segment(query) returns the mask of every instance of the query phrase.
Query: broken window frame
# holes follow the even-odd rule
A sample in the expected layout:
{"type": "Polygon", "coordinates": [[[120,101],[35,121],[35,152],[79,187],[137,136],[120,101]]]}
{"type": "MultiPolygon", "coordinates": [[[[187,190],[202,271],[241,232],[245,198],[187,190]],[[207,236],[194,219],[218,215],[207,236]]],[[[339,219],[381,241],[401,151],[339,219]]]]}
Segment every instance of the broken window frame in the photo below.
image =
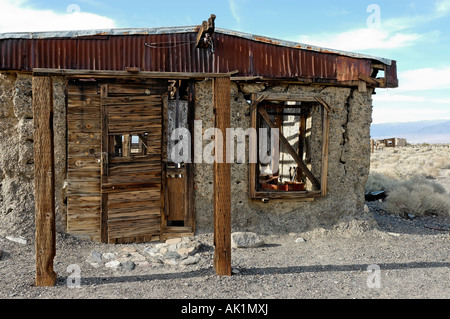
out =
{"type": "MultiPolygon", "coordinates": [[[[306,174],[313,184],[315,190],[309,191],[282,191],[258,190],[260,173],[259,170],[260,161],[249,164],[249,195],[250,199],[260,200],[279,199],[285,199],[303,201],[311,201],[318,198],[327,196],[328,174],[328,167],[329,135],[330,125],[329,114],[331,110],[323,95],[314,93],[290,94],[260,93],[251,95],[251,108],[250,112],[251,122],[251,128],[258,130],[258,124],[260,119],[266,121],[270,127],[275,128],[275,123],[269,123],[268,119],[268,115],[264,108],[260,105],[262,101],[281,102],[295,102],[316,103],[321,106],[322,110],[322,132],[323,136],[322,143],[322,147],[321,176],[320,181],[311,173],[302,160],[291,146],[288,151],[297,163],[300,169],[306,174]],[[292,151],[296,154],[297,159],[294,158],[292,151]],[[299,165],[303,166],[302,170],[299,165]]],[[[287,142],[290,145],[280,131],[280,147],[287,142]]]]}
{"type": "Polygon", "coordinates": [[[147,156],[147,143],[148,133],[137,133],[131,134],[130,132],[125,134],[116,134],[110,135],[111,141],[114,146],[114,150],[111,154],[112,157],[138,157],[147,156]],[[133,143],[133,139],[137,139],[137,143],[133,143]],[[118,143],[117,139],[118,137],[121,141],[118,143]]]}

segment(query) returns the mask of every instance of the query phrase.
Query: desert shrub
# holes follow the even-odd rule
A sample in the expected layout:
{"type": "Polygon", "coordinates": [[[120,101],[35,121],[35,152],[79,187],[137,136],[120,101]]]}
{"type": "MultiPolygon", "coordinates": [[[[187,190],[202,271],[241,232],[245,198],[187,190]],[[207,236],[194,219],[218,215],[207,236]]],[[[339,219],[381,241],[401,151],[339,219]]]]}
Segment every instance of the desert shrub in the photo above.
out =
{"type": "Polygon", "coordinates": [[[365,188],[366,192],[382,191],[386,191],[388,193],[392,191],[398,187],[399,183],[399,181],[395,179],[384,174],[378,173],[370,173],[367,183],[365,188]]]}
{"type": "Polygon", "coordinates": [[[418,184],[407,181],[397,188],[390,192],[388,197],[384,205],[385,209],[388,213],[404,216],[410,214],[420,217],[420,216],[431,215],[450,215],[450,197],[445,193],[436,192],[434,187],[429,184],[418,184]]]}
{"type": "Polygon", "coordinates": [[[405,181],[401,182],[399,186],[404,187],[406,187],[408,190],[413,191],[416,186],[427,186],[431,187],[434,193],[442,194],[446,194],[446,190],[445,189],[442,185],[437,183],[432,180],[424,178],[420,176],[415,176],[405,181]]]}
{"type": "Polygon", "coordinates": [[[400,215],[410,214],[418,216],[423,216],[429,214],[442,214],[449,215],[450,207],[450,196],[442,185],[434,181],[441,175],[446,176],[450,176],[450,149],[442,148],[432,148],[427,145],[421,147],[411,148],[386,149],[372,154],[371,162],[377,165],[371,165],[371,169],[366,188],[366,192],[379,191],[385,191],[388,195],[384,205],[387,212],[400,215]]]}
{"type": "Polygon", "coordinates": [[[435,159],[435,166],[439,169],[450,169],[450,155],[448,156],[442,156],[435,159]]]}
{"type": "Polygon", "coordinates": [[[445,149],[419,148],[403,148],[399,149],[390,149],[373,154],[371,158],[371,172],[380,173],[393,178],[405,180],[411,177],[419,175],[428,178],[434,179],[441,175],[441,170],[450,167],[450,152],[445,149]]]}

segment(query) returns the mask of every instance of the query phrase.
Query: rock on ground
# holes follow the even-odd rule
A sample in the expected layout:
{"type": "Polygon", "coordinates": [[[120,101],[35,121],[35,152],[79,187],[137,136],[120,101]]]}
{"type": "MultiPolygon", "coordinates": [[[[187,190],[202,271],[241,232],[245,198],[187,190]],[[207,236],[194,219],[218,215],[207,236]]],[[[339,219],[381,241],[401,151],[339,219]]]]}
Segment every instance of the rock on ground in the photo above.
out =
{"type": "Polygon", "coordinates": [[[10,240],[10,241],[18,243],[22,245],[27,245],[27,240],[25,238],[19,237],[13,237],[7,236],[6,239],[10,240]]]}
{"type": "Polygon", "coordinates": [[[127,271],[131,271],[135,269],[136,265],[133,261],[129,261],[125,262],[120,266],[121,268],[122,269],[127,271]]]}
{"type": "Polygon", "coordinates": [[[185,266],[197,264],[200,260],[200,259],[201,258],[192,256],[190,257],[189,257],[181,261],[181,265],[185,265],[185,266]]]}
{"type": "Polygon", "coordinates": [[[102,263],[102,254],[99,253],[95,251],[91,254],[92,259],[94,262],[99,264],[102,263]]]}
{"type": "Polygon", "coordinates": [[[255,233],[247,232],[236,232],[231,235],[232,248],[255,248],[260,247],[264,245],[264,241],[255,233]]]}
{"type": "Polygon", "coordinates": [[[109,268],[113,268],[114,269],[118,268],[121,264],[119,261],[112,261],[107,263],[106,262],[105,267],[109,268]]]}

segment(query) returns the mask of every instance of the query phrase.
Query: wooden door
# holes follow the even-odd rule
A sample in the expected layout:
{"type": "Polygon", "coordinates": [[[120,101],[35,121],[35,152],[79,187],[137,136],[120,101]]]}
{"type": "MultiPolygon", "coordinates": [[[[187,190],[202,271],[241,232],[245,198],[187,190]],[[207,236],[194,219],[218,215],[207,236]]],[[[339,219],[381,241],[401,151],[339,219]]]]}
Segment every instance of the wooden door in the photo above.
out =
{"type": "Polygon", "coordinates": [[[101,147],[102,151],[101,162],[101,191],[102,241],[110,243],[132,243],[154,241],[160,240],[161,230],[161,213],[162,154],[162,95],[167,89],[167,81],[153,81],[142,84],[105,84],[101,86],[101,110],[102,132],[101,147]]]}
{"type": "Polygon", "coordinates": [[[67,205],[67,231],[72,235],[97,241],[101,241],[101,187],[100,176],[101,130],[100,96],[98,92],[98,84],[94,82],[83,82],[71,79],[68,84],[67,129],[68,174],[67,205]]]}

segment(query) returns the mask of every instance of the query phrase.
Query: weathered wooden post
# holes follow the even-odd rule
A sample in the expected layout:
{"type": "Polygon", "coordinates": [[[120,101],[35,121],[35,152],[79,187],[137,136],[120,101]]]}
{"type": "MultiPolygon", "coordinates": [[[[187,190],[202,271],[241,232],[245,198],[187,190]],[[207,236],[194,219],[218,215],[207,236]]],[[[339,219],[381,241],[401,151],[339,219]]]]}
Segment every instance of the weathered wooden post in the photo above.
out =
{"type": "MultiPolygon", "coordinates": [[[[215,248],[214,265],[217,275],[222,276],[231,276],[231,164],[226,162],[226,142],[220,144],[216,137],[215,151],[216,159],[214,166],[214,240],[215,248]],[[218,148],[221,144],[223,148],[222,157],[221,161],[218,161],[218,148]]],[[[215,128],[221,130],[223,137],[223,141],[226,141],[226,133],[228,127],[229,129],[231,124],[230,95],[230,77],[215,78],[213,82],[214,98],[214,110],[215,128]]]]}
{"type": "Polygon", "coordinates": [[[33,96],[34,128],[34,168],[35,200],[35,221],[36,231],[35,235],[36,261],[36,286],[55,286],[57,276],[53,268],[53,261],[56,254],[55,209],[54,155],[53,108],[53,94],[52,79],[48,76],[34,76],[32,84],[33,96]]]}

